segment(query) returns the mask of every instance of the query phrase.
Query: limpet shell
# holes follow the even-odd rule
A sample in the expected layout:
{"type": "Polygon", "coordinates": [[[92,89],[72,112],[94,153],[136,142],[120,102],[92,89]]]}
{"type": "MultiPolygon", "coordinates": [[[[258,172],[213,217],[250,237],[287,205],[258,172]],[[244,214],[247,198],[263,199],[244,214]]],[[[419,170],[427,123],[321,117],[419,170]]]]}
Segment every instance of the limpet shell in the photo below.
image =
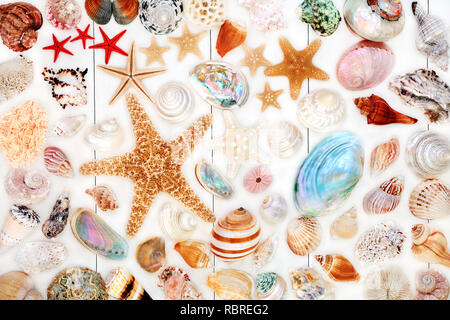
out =
{"type": "Polygon", "coordinates": [[[153,237],[139,244],[136,249],[136,259],[139,265],[146,271],[152,273],[157,271],[166,264],[167,260],[166,261],[165,243],[164,239],[159,237],[153,237]]]}

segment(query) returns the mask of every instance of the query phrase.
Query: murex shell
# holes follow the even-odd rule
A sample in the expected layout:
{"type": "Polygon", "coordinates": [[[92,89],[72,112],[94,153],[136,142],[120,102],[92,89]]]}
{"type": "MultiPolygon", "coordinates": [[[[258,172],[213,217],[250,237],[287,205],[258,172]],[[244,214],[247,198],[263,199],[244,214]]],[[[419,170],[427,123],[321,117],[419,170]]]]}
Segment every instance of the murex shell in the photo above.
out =
{"type": "Polygon", "coordinates": [[[369,300],[409,300],[411,296],[410,284],[407,276],[400,267],[393,266],[384,267],[375,269],[369,272],[364,281],[364,295],[369,300]]]}
{"type": "Polygon", "coordinates": [[[249,86],[245,75],[237,68],[225,62],[209,61],[196,66],[190,75],[190,81],[194,88],[202,98],[208,103],[220,109],[226,110],[241,107],[247,101],[249,92],[249,86]]]}
{"type": "Polygon", "coordinates": [[[342,121],[345,114],[345,107],[343,99],[337,92],[329,89],[318,89],[302,98],[299,103],[297,110],[297,119],[306,127],[316,131],[322,132],[329,131],[342,121]]]}
{"type": "Polygon", "coordinates": [[[184,208],[180,207],[176,203],[172,202],[167,202],[161,206],[159,214],[159,223],[162,230],[168,237],[175,241],[179,241],[189,239],[195,230],[197,225],[197,221],[196,217],[184,208]]]}
{"type": "Polygon", "coordinates": [[[15,260],[21,268],[23,270],[28,273],[38,273],[55,268],[63,263],[66,259],[68,254],[65,245],[59,242],[41,241],[34,242],[29,242],[20,247],[15,257],[15,260]]]}
{"type": "Polygon", "coordinates": [[[111,270],[107,276],[105,281],[106,283],[106,288],[108,295],[117,299],[122,300],[152,300],[152,299],[145,290],[142,286],[130,272],[126,268],[122,267],[118,267],[111,270]]]}
{"type": "Polygon", "coordinates": [[[288,223],[286,240],[289,247],[293,253],[297,255],[304,256],[310,253],[316,249],[320,242],[321,234],[321,230],[319,222],[315,218],[303,217],[293,219],[289,224],[288,223]]]}
{"type": "Polygon", "coordinates": [[[171,33],[178,27],[182,20],[183,5],[181,0],[141,0],[139,7],[139,17],[141,22],[146,29],[153,34],[159,35],[163,35],[171,33]]]}
{"type": "Polygon", "coordinates": [[[185,120],[190,114],[193,107],[194,99],[190,89],[187,86],[180,82],[172,81],[164,84],[157,90],[155,101],[156,109],[161,117],[168,121],[177,122],[185,120]]]}
{"type": "Polygon", "coordinates": [[[380,42],[375,42],[363,40],[348,49],[341,57],[337,65],[337,77],[342,86],[349,90],[362,90],[372,88],[376,86],[386,79],[392,70],[394,65],[395,60],[393,51],[385,44],[380,42]]]}
{"type": "Polygon", "coordinates": [[[205,29],[210,29],[214,26],[220,25],[225,18],[225,0],[211,0],[207,1],[201,0],[183,0],[184,15],[188,20],[194,24],[199,26],[205,29]]]}
{"type": "Polygon", "coordinates": [[[45,166],[48,172],[61,177],[70,178],[74,175],[72,166],[65,153],[60,149],[56,147],[48,147],[44,149],[44,160],[45,166]]]}
{"type": "Polygon", "coordinates": [[[214,195],[224,199],[227,199],[231,197],[233,193],[233,188],[231,184],[214,166],[207,162],[203,160],[196,164],[195,169],[195,175],[198,181],[203,188],[207,191],[214,195]]]}
{"type": "Polygon", "coordinates": [[[352,207],[336,218],[332,223],[330,229],[330,234],[333,239],[340,238],[347,239],[351,238],[356,235],[358,231],[357,214],[356,208],[352,207]]]}
{"type": "Polygon", "coordinates": [[[255,250],[259,243],[261,230],[258,220],[248,211],[241,207],[229,213],[215,224],[211,234],[211,241],[210,243],[213,254],[225,261],[235,261],[240,260],[251,254],[255,250]]]}
{"type": "Polygon", "coordinates": [[[181,255],[184,260],[190,267],[195,268],[207,268],[212,267],[213,263],[213,258],[211,253],[209,244],[205,242],[201,241],[191,240],[184,240],[175,244],[174,249],[181,255]]]}
{"type": "Polygon", "coordinates": [[[87,190],[86,188],[85,193],[94,198],[95,201],[100,210],[105,211],[110,211],[119,208],[119,206],[116,195],[111,188],[105,185],[99,185],[87,190]]]}
{"type": "Polygon", "coordinates": [[[340,207],[346,199],[350,196],[351,192],[363,174],[364,156],[364,152],[358,137],[349,132],[339,132],[329,136],[321,141],[311,152],[304,161],[299,169],[294,189],[294,200],[297,210],[303,215],[317,216],[334,210],[340,207]]]}
{"type": "Polygon", "coordinates": [[[94,124],[91,128],[86,131],[84,138],[87,143],[94,149],[98,151],[112,151],[117,149],[122,143],[124,139],[123,135],[123,131],[115,118],[103,121],[97,124],[94,124]]]}
{"type": "Polygon", "coordinates": [[[329,277],[335,281],[360,281],[360,275],[355,269],[351,262],[343,256],[339,254],[335,254],[331,255],[329,254],[324,256],[322,255],[316,255],[314,256],[317,261],[322,267],[329,277]]]}
{"type": "Polygon", "coordinates": [[[163,238],[157,237],[152,237],[141,243],[137,246],[136,251],[136,259],[139,265],[146,271],[152,273],[157,271],[166,264],[167,260],[166,257],[165,246],[165,242],[163,238]]]}
{"type": "Polygon", "coordinates": [[[215,291],[219,298],[223,300],[250,300],[252,295],[253,287],[253,281],[251,277],[245,272],[239,270],[233,269],[225,269],[209,275],[206,283],[211,289],[215,291]]]}
{"type": "Polygon", "coordinates": [[[162,271],[158,277],[157,286],[163,288],[165,296],[167,300],[197,300],[202,299],[202,295],[192,283],[190,279],[188,274],[183,270],[177,267],[169,266],[162,271]]]}
{"type": "Polygon", "coordinates": [[[292,123],[288,121],[279,121],[276,125],[272,126],[268,129],[267,140],[270,150],[273,154],[280,158],[286,158],[290,157],[298,151],[302,143],[303,139],[302,135],[300,131],[297,126],[292,123]]]}
{"type": "Polygon", "coordinates": [[[417,300],[447,300],[449,295],[449,283],[446,277],[441,273],[435,270],[426,269],[428,270],[419,271],[416,277],[416,287],[417,293],[414,299],[417,300]]]}
{"type": "Polygon", "coordinates": [[[45,300],[42,296],[34,287],[33,282],[31,278],[27,273],[19,271],[12,271],[0,275],[0,300],[45,300]]]}
{"type": "Polygon", "coordinates": [[[371,173],[375,174],[379,174],[384,171],[395,162],[398,157],[400,153],[400,144],[398,139],[395,136],[388,141],[378,145],[372,150],[371,154],[370,163],[371,173]]]}
{"type": "Polygon", "coordinates": [[[47,0],[45,9],[46,17],[50,24],[56,28],[62,30],[73,29],[77,26],[80,21],[82,16],[82,12],[81,8],[78,3],[74,0],[47,0]]]}
{"type": "Polygon", "coordinates": [[[284,297],[286,290],[287,285],[285,281],[282,277],[277,274],[273,272],[268,272],[264,273],[259,273],[256,278],[255,285],[255,295],[257,300],[280,300],[284,297]]]}
{"type": "Polygon", "coordinates": [[[16,96],[23,92],[32,82],[34,77],[33,66],[33,61],[28,59],[21,55],[19,56],[5,61],[0,64],[0,102],[11,99],[16,96]]]}
{"type": "Polygon", "coordinates": [[[16,204],[25,205],[29,205],[38,203],[44,200],[47,196],[50,190],[50,183],[46,176],[36,170],[26,171],[22,169],[18,169],[12,168],[5,181],[5,192],[13,199],[16,204]]]}
{"type": "Polygon", "coordinates": [[[254,252],[254,264],[256,268],[261,268],[272,260],[277,250],[279,241],[278,240],[278,236],[277,234],[273,234],[260,243],[257,247],[254,252]]]}
{"type": "Polygon", "coordinates": [[[68,220],[70,204],[70,200],[68,192],[63,191],[58,197],[55,203],[48,219],[43,223],[42,230],[43,233],[46,238],[51,239],[55,237],[61,233],[64,229],[66,225],[68,220]]]}
{"type": "Polygon", "coordinates": [[[68,116],[64,117],[58,120],[58,121],[55,126],[52,130],[51,132],[56,135],[58,136],[62,136],[69,137],[73,136],[77,133],[82,129],[86,122],[87,116],[84,114],[80,114],[82,115],[68,116]]]}
{"type": "Polygon", "coordinates": [[[278,193],[274,193],[269,195],[264,198],[259,210],[262,218],[267,222],[272,223],[270,224],[275,224],[279,223],[284,220],[287,214],[287,203],[284,197],[278,193]]]}
{"type": "Polygon", "coordinates": [[[96,254],[112,259],[124,259],[128,253],[128,245],[125,239],[107,225],[106,222],[92,211],[88,209],[78,208],[71,216],[70,225],[75,238],[85,247],[96,254]]]}
{"type": "Polygon", "coordinates": [[[330,300],[336,298],[334,293],[335,289],[334,285],[324,280],[322,276],[315,269],[311,268],[297,268],[289,271],[289,275],[291,280],[292,288],[295,292],[298,299],[303,300],[330,300]]]}
{"type": "Polygon", "coordinates": [[[385,214],[395,210],[399,203],[401,198],[401,194],[403,190],[404,182],[404,176],[397,176],[385,181],[379,186],[373,189],[366,194],[363,199],[363,207],[364,211],[368,214],[385,214]]]}
{"type": "Polygon", "coordinates": [[[409,203],[409,211],[415,216],[422,219],[435,219],[445,217],[450,215],[450,187],[438,179],[427,179],[417,185],[410,194],[409,203]]]}
{"type": "Polygon", "coordinates": [[[305,0],[299,5],[298,9],[300,13],[300,17],[301,21],[309,24],[315,32],[322,36],[328,36],[334,33],[338,27],[341,20],[340,12],[339,11],[334,4],[332,0],[305,0]]]}

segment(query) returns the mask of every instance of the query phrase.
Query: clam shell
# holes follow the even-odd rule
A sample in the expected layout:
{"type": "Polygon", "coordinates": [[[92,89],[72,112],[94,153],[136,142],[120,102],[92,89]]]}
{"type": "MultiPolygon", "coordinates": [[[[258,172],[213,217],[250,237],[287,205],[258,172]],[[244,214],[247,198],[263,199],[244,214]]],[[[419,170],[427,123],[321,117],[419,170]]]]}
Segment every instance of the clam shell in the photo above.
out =
{"type": "Polygon", "coordinates": [[[400,144],[398,139],[395,137],[384,143],[380,144],[372,150],[371,154],[370,163],[371,173],[378,174],[384,171],[396,161],[400,153],[400,144]]]}
{"type": "Polygon", "coordinates": [[[51,132],[54,134],[58,136],[62,136],[69,137],[73,136],[81,130],[84,126],[86,122],[87,116],[83,114],[82,115],[68,116],[64,117],[59,120],[58,121],[55,126],[52,130],[51,132]]]}
{"type": "Polygon", "coordinates": [[[42,230],[43,233],[46,238],[51,239],[55,237],[61,233],[64,229],[67,223],[69,214],[70,202],[69,194],[66,192],[62,192],[58,197],[55,203],[48,219],[43,223],[42,230]]]}
{"type": "Polygon", "coordinates": [[[349,239],[353,237],[357,234],[358,230],[357,216],[357,212],[355,207],[353,207],[342,214],[337,217],[332,223],[330,229],[330,234],[333,239],[341,238],[345,239],[349,239]]]}
{"type": "Polygon", "coordinates": [[[34,287],[33,282],[31,278],[27,273],[19,271],[13,271],[2,274],[0,277],[0,300],[45,300],[42,296],[34,287]]]}
{"type": "Polygon", "coordinates": [[[67,250],[64,244],[56,242],[42,241],[36,241],[34,242],[29,242],[20,247],[15,257],[15,260],[22,270],[28,273],[37,273],[46,271],[57,267],[63,263],[66,259],[68,254],[67,250]]]}
{"type": "Polygon", "coordinates": [[[447,300],[449,295],[449,283],[446,277],[441,273],[435,270],[426,269],[428,270],[419,271],[416,277],[416,290],[417,292],[414,298],[416,300],[447,300]]]}
{"type": "Polygon", "coordinates": [[[409,201],[409,211],[415,216],[422,219],[435,219],[448,216],[450,213],[450,188],[438,179],[429,179],[425,180],[415,187],[411,193],[409,201]]]}
{"type": "Polygon", "coordinates": [[[100,210],[105,211],[110,211],[119,208],[119,205],[116,196],[111,188],[105,185],[99,185],[87,190],[86,188],[85,193],[93,197],[96,203],[100,210]]]}
{"type": "Polygon", "coordinates": [[[264,198],[259,210],[262,218],[267,222],[274,224],[279,223],[284,220],[287,215],[287,203],[284,197],[277,193],[274,193],[269,195],[264,198]]]}
{"type": "Polygon", "coordinates": [[[112,14],[113,9],[111,0],[85,0],[85,10],[88,16],[96,23],[102,25],[106,24],[110,21],[112,14]]]}
{"type": "Polygon", "coordinates": [[[146,271],[151,273],[156,272],[162,267],[166,264],[167,260],[166,261],[165,243],[164,239],[159,237],[153,237],[141,243],[140,243],[136,249],[136,259],[139,265],[146,271]]]}
{"type": "Polygon", "coordinates": [[[215,291],[219,298],[223,300],[250,300],[252,297],[253,285],[253,281],[251,277],[246,273],[242,271],[234,269],[225,269],[209,275],[206,283],[211,289],[215,291]]]}
{"type": "Polygon", "coordinates": [[[26,90],[26,89],[32,82],[34,77],[33,66],[33,61],[28,59],[21,55],[19,56],[5,61],[0,64],[0,102],[11,99],[26,90]]]}
{"type": "Polygon", "coordinates": [[[162,230],[168,237],[175,241],[179,241],[189,239],[195,230],[197,225],[197,219],[188,211],[183,208],[180,208],[176,203],[168,202],[161,206],[159,213],[159,223],[162,230]]]}
{"type": "Polygon", "coordinates": [[[187,264],[192,268],[208,268],[212,267],[213,263],[213,258],[211,253],[210,248],[208,243],[202,241],[188,240],[184,240],[175,244],[174,248],[182,257],[187,264]]]}
{"type": "Polygon", "coordinates": [[[410,300],[411,296],[410,284],[407,275],[403,272],[401,268],[394,266],[388,266],[373,270],[367,275],[364,281],[364,296],[369,300],[410,300]]]}
{"type": "Polygon", "coordinates": [[[303,300],[331,300],[335,297],[334,293],[335,289],[334,285],[324,280],[322,276],[313,268],[299,268],[295,269],[292,269],[288,272],[291,280],[292,288],[295,292],[298,299],[303,300]]]}
{"type": "Polygon", "coordinates": [[[268,272],[266,273],[259,273],[256,278],[255,285],[255,298],[259,300],[282,300],[285,294],[287,285],[285,281],[282,277],[277,274],[273,272],[268,272]]]}
{"type": "Polygon", "coordinates": [[[166,120],[173,122],[180,122],[184,120],[189,116],[192,111],[194,99],[190,89],[181,82],[167,82],[161,86],[158,90],[156,94],[155,104],[158,112],[160,116],[166,120]]]}
{"type": "Polygon", "coordinates": [[[202,295],[192,283],[190,280],[189,275],[183,270],[177,267],[169,266],[162,271],[158,277],[157,286],[163,288],[165,294],[166,300],[197,300],[202,299],[202,295]]]}
{"type": "Polygon", "coordinates": [[[103,151],[103,152],[116,150],[122,143],[124,139],[123,135],[123,131],[118,123],[115,118],[103,121],[99,123],[94,125],[86,131],[84,138],[87,143],[94,149],[98,151],[103,151]]]}
{"type": "Polygon", "coordinates": [[[183,5],[182,1],[164,0],[141,0],[139,7],[139,17],[141,22],[145,28],[147,30],[153,34],[160,35],[165,35],[171,33],[177,29],[182,20],[183,5]]]}
{"type": "Polygon", "coordinates": [[[118,24],[122,25],[126,25],[130,23],[135,19],[138,14],[139,6],[139,0],[112,0],[112,13],[115,20],[118,24]]]}
{"type": "Polygon", "coordinates": [[[184,16],[191,22],[196,25],[205,29],[210,29],[214,26],[220,25],[225,18],[225,0],[210,0],[206,2],[202,0],[183,0],[184,16]]]}
{"type": "Polygon", "coordinates": [[[373,189],[366,194],[363,199],[363,207],[364,211],[368,214],[385,214],[395,210],[399,203],[401,198],[401,194],[403,190],[404,182],[404,176],[396,176],[382,183],[380,186],[373,189]]]}
{"type": "Polygon", "coordinates": [[[314,255],[315,258],[322,267],[322,268],[332,280],[340,282],[343,281],[360,281],[360,275],[355,269],[351,262],[343,256],[339,254],[335,254],[331,255],[329,254],[324,256],[322,255],[314,255]]]}
{"type": "Polygon", "coordinates": [[[26,171],[22,169],[11,169],[5,181],[5,192],[13,199],[16,204],[23,205],[29,205],[38,203],[42,201],[47,197],[50,190],[50,183],[46,176],[36,170],[26,171]]]}
{"type": "Polygon", "coordinates": [[[297,118],[302,125],[315,131],[324,132],[332,130],[334,128],[342,121],[345,114],[345,105],[342,96],[335,91],[328,89],[318,89],[302,98],[299,103],[297,109],[297,118]]]}
{"type": "Polygon", "coordinates": [[[106,278],[106,290],[109,296],[113,297],[120,300],[152,300],[152,299],[145,290],[142,286],[135,278],[126,268],[122,267],[118,267],[111,270],[106,278]]]}
{"type": "Polygon", "coordinates": [[[44,151],[44,158],[45,166],[48,172],[58,176],[69,178],[73,177],[74,173],[73,172],[72,166],[70,162],[64,152],[60,149],[56,147],[47,147],[44,151]]]}
{"type": "Polygon", "coordinates": [[[280,121],[275,125],[270,127],[268,132],[267,137],[268,144],[270,149],[273,154],[280,158],[286,158],[290,157],[298,151],[301,145],[303,140],[302,135],[300,131],[297,126],[292,123],[288,121],[280,121]]]}
{"type": "Polygon", "coordinates": [[[261,268],[272,260],[277,250],[279,241],[278,240],[278,236],[277,234],[273,234],[267,238],[258,245],[254,252],[254,264],[256,268],[261,268]]]}
{"type": "Polygon", "coordinates": [[[73,214],[72,212],[70,223],[73,234],[78,241],[85,247],[96,254],[103,256],[107,258],[116,260],[125,258],[128,253],[128,245],[125,239],[107,225],[106,222],[92,211],[88,209],[79,208],[73,214]]]}
{"type": "Polygon", "coordinates": [[[321,230],[319,222],[316,219],[307,217],[300,217],[294,219],[288,224],[286,240],[289,247],[293,253],[297,255],[304,256],[312,252],[316,249],[320,242],[321,234],[321,230]]]}
{"type": "Polygon", "coordinates": [[[47,0],[46,6],[45,8],[46,18],[50,23],[54,27],[58,29],[64,30],[73,29],[78,25],[80,21],[82,16],[82,12],[81,8],[78,3],[74,0],[47,0]]]}
{"type": "Polygon", "coordinates": [[[246,27],[236,22],[226,19],[220,28],[216,43],[216,48],[217,52],[222,58],[230,51],[241,45],[245,41],[247,33],[246,31],[246,27]]]}
{"type": "Polygon", "coordinates": [[[339,11],[331,0],[318,0],[305,0],[301,2],[298,8],[300,20],[310,25],[313,30],[322,36],[328,36],[334,33],[337,29],[341,20],[340,12],[339,11]]]}
{"type": "Polygon", "coordinates": [[[198,181],[203,188],[207,191],[214,195],[224,199],[228,199],[232,196],[233,192],[233,188],[231,184],[216,168],[206,161],[202,160],[196,164],[195,169],[195,175],[198,181]]]}

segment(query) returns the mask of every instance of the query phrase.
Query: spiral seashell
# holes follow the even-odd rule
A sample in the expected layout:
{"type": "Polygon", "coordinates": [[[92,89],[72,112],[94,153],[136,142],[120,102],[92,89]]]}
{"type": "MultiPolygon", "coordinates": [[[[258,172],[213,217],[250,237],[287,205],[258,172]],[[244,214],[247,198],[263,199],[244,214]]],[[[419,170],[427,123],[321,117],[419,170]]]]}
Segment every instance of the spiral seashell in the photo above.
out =
{"type": "Polygon", "coordinates": [[[153,237],[139,244],[136,250],[136,259],[139,265],[146,271],[152,273],[157,271],[166,264],[165,242],[163,238],[157,237],[153,237]]]}
{"type": "Polygon", "coordinates": [[[287,235],[286,240],[289,247],[293,253],[297,255],[304,256],[312,252],[316,249],[320,242],[321,234],[320,236],[321,231],[320,224],[316,219],[307,217],[301,217],[292,220],[288,225],[287,231],[287,235]]]}
{"type": "Polygon", "coordinates": [[[429,179],[425,180],[415,187],[411,193],[409,201],[409,208],[411,213],[415,216],[422,219],[435,219],[448,216],[450,213],[450,188],[438,179],[429,179]]]}
{"type": "Polygon", "coordinates": [[[331,300],[335,298],[335,294],[334,293],[335,289],[334,285],[324,280],[320,274],[316,270],[312,268],[299,268],[297,269],[293,269],[289,271],[292,287],[295,292],[298,299],[303,300],[331,300]]]}
{"type": "Polygon", "coordinates": [[[0,5],[0,24],[2,27],[0,30],[0,35],[4,44],[10,49],[16,52],[23,52],[33,47],[37,40],[38,35],[37,31],[42,27],[42,14],[36,7],[31,4],[23,2],[15,2],[8,4],[0,5]]]}
{"type": "Polygon", "coordinates": [[[175,244],[174,249],[181,255],[184,260],[190,267],[195,268],[208,268],[212,267],[212,261],[213,261],[209,245],[208,243],[202,241],[188,240],[184,240],[175,244]]]}
{"type": "Polygon", "coordinates": [[[202,0],[183,0],[183,5],[184,15],[188,20],[194,24],[199,26],[205,29],[210,29],[214,26],[220,25],[225,18],[225,0],[210,0],[206,2],[202,0]]]}
{"type": "Polygon", "coordinates": [[[197,219],[188,211],[171,202],[167,202],[160,208],[159,215],[159,223],[162,230],[168,237],[175,241],[180,241],[184,240],[189,239],[195,230],[197,225],[197,219]]]}
{"type": "Polygon", "coordinates": [[[226,19],[220,28],[216,43],[216,51],[222,58],[230,51],[241,45],[245,41],[247,34],[246,27],[236,22],[226,19]]]}
{"type": "Polygon", "coordinates": [[[52,130],[51,132],[56,135],[58,136],[62,136],[69,137],[73,136],[77,133],[82,129],[86,122],[87,116],[83,114],[84,115],[79,115],[64,117],[60,119],[52,130]]]}
{"type": "Polygon", "coordinates": [[[189,275],[183,270],[177,267],[169,266],[162,271],[158,277],[157,286],[163,288],[165,294],[166,300],[197,300],[202,299],[202,295],[192,283],[190,280],[189,275]]]}
{"type": "Polygon", "coordinates": [[[371,173],[379,174],[384,171],[396,161],[400,153],[400,147],[399,140],[395,137],[384,143],[380,144],[372,150],[371,154],[370,163],[371,173]]]}
{"type": "Polygon", "coordinates": [[[335,254],[331,255],[329,254],[324,256],[322,255],[314,255],[315,258],[322,267],[322,268],[332,280],[337,281],[358,281],[361,279],[359,274],[349,260],[348,260],[343,256],[339,254],[335,254]]]}
{"type": "Polygon", "coordinates": [[[428,263],[434,263],[441,264],[447,267],[450,267],[450,254],[448,250],[447,240],[444,234],[435,228],[424,224],[417,224],[412,227],[412,235],[413,243],[411,250],[414,256],[419,259],[428,263]]]}
{"type": "Polygon", "coordinates": [[[364,281],[364,294],[367,300],[409,300],[411,296],[410,284],[408,278],[402,270],[401,268],[394,266],[385,267],[373,270],[367,275],[364,281]]]}
{"type": "Polygon", "coordinates": [[[0,277],[0,300],[44,300],[43,296],[35,289],[33,282],[31,278],[27,273],[19,271],[13,271],[2,274],[0,277]]]}
{"type": "Polygon", "coordinates": [[[278,247],[278,243],[279,243],[277,234],[273,234],[259,244],[257,248],[255,249],[254,254],[254,264],[256,268],[261,268],[272,260],[275,254],[278,247]]]}
{"type": "Polygon", "coordinates": [[[115,150],[121,145],[124,139],[123,135],[123,131],[118,123],[115,118],[103,121],[99,123],[94,125],[86,131],[84,138],[87,143],[94,149],[98,151],[102,151],[106,152],[110,151],[115,150]]]}
{"type": "Polygon", "coordinates": [[[273,154],[280,158],[286,158],[290,157],[298,151],[301,145],[303,140],[302,135],[300,131],[297,126],[292,123],[288,121],[279,121],[276,125],[271,127],[268,132],[267,137],[268,144],[270,149],[273,154]]]}
{"type": "Polygon", "coordinates": [[[321,132],[329,131],[336,127],[342,120],[345,114],[345,105],[342,97],[335,91],[328,89],[318,89],[307,95],[300,100],[297,109],[297,118],[301,124],[310,129],[321,132]]]}
{"type": "Polygon", "coordinates": [[[105,211],[111,211],[120,208],[116,196],[111,188],[105,185],[100,185],[94,187],[90,189],[85,189],[85,193],[93,197],[96,203],[100,210],[105,211]]]}
{"type": "Polygon", "coordinates": [[[55,237],[61,233],[64,229],[67,223],[69,214],[70,200],[68,192],[62,192],[58,197],[54,205],[49,217],[43,224],[42,228],[42,232],[46,238],[51,239],[55,237]]]}
{"type": "Polygon", "coordinates": [[[427,269],[419,272],[416,277],[416,287],[417,293],[414,299],[417,300],[447,300],[449,295],[449,283],[446,277],[438,271],[434,270],[427,269]]]}
{"type": "Polygon", "coordinates": [[[47,20],[49,21],[51,25],[58,29],[64,30],[73,29],[77,26],[81,19],[82,15],[81,8],[75,0],[47,0],[45,11],[47,20]]]}
{"type": "Polygon", "coordinates": [[[450,165],[450,143],[443,136],[427,131],[421,131],[414,134],[408,139],[406,151],[406,158],[409,165],[415,172],[415,173],[424,178],[432,178],[444,172],[450,165]]]}
{"type": "Polygon", "coordinates": [[[223,300],[250,300],[252,295],[253,285],[253,281],[251,277],[245,272],[239,270],[233,269],[225,269],[209,275],[206,283],[208,287],[215,291],[219,298],[223,300]]]}
{"type": "Polygon", "coordinates": [[[74,173],[70,162],[64,152],[60,149],[56,147],[48,147],[44,149],[44,158],[45,166],[48,172],[58,176],[69,178],[73,177],[74,173]]]}
{"type": "Polygon", "coordinates": [[[180,122],[184,120],[188,117],[192,110],[193,106],[193,97],[192,93],[189,88],[180,82],[167,82],[161,86],[158,90],[156,94],[156,107],[158,112],[161,117],[169,121],[176,122],[180,122]]]}
{"type": "Polygon", "coordinates": [[[285,294],[287,285],[285,281],[282,277],[277,274],[273,272],[268,272],[266,273],[259,273],[256,278],[255,289],[255,295],[257,300],[282,300],[285,294]]]}
{"type": "Polygon", "coordinates": [[[395,61],[394,54],[390,48],[385,44],[381,42],[375,42],[363,40],[348,49],[341,57],[337,65],[337,77],[342,86],[349,90],[362,90],[372,88],[384,81],[391,72],[395,61]]]}
{"type": "Polygon", "coordinates": [[[28,59],[21,55],[19,56],[5,61],[0,64],[0,102],[11,99],[23,92],[32,82],[34,77],[33,66],[33,61],[28,59]]]}
{"type": "Polygon", "coordinates": [[[278,193],[274,193],[269,195],[264,198],[259,210],[262,217],[265,221],[274,224],[276,224],[284,220],[287,214],[287,204],[285,198],[278,193]]]}
{"type": "Polygon", "coordinates": [[[265,165],[260,165],[248,171],[244,177],[244,186],[247,191],[254,193],[258,193],[264,191],[272,182],[272,175],[269,169],[265,165]]]}
{"type": "Polygon", "coordinates": [[[16,203],[20,205],[29,205],[38,203],[44,200],[48,195],[50,188],[50,183],[46,176],[40,172],[35,170],[26,171],[22,169],[12,169],[9,173],[5,181],[5,191],[14,201],[16,203]]]}
{"type": "Polygon", "coordinates": [[[28,273],[37,273],[49,270],[55,268],[63,263],[66,259],[68,254],[67,249],[62,243],[46,241],[38,241],[34,242],[29,242],[23,245],[17,252],[15,259],[18,265],[20,265],[21,269],[28,273]]]}
{"type": "Polygon", "coordinates": [[[357,212],[355,207],[351,208],[336,218],[332,223],[330,229],[330,234],[333,239],[339,238],[348,239],[353,237],[357,234],[358,230],[357,217],[357,212]]]}
{"type": "Polygon", "coordinates": [[[152,299],[145,290],[142,286],[135,278],[126,268],[122,267],[118,267],[111,270],[107,276],[105,280],[106,284],[106,290],[109,296],[113,297],[120,300],[152,300],[152,299]]]}
{"type": "Polygon", "coordinates": [[[303,0],[297,9],[299,13],[300,20],[310,25],[313,30],[322,36],[328,36],[334,33],[337,29],[341,20],[340,12],[339,11],[334,4],[332,0],[303,0]]]}
{"type": "Polygon", "coordinates": [[[404,176],[396,176],[382,183],[380,186],[373,189],[366,194],[363,199],[363,207],[364,211],[368,214],[385,214],[395,210],[399,203],[401,198],[401,194],[403,190],[404,182],[404,176]]]}

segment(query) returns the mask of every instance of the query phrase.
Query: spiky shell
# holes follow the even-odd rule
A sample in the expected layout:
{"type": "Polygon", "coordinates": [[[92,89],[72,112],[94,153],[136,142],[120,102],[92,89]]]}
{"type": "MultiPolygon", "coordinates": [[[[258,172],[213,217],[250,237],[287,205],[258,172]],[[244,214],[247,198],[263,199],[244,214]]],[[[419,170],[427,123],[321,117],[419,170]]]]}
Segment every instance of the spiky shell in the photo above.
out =
{"type": "Polygon", "coordinates": [[[316,249],[320,242],[321,232],[320,224],[317,219],[306,217],[301,217],[294,219],[288,224],[286,241],[289,247],[294,254],[304,256],[310,253],[316,249]]]}
{"type": "Polygon", "coordinates": [[[409,201],[409,210],[416,217],[424,219],[435,219],[448,216],[450,213],[450,189],[448,186],[438,179],[429,179],[425,180],[415,187],[411,193],[409,201]]]}
{"type": "Polygon", "coordinates": [[[398,176],[384,182],[378,187],[367,193],[363,199],[363,207],[364,211],[368,214],[384,214],[395,210],[399,203],[401,198],[401,194],[403,190],[404,180],[403,176],[398,176]]]}
{"type": "Polygon", "coordinates": [[[336,281],[360,281],[360,276],[352,264],[348,259],[343,256],[338,254],[327,255],[314,255],[315,258],[322,267],[322,268],[327,274],[330,278],[336,281]]]}

